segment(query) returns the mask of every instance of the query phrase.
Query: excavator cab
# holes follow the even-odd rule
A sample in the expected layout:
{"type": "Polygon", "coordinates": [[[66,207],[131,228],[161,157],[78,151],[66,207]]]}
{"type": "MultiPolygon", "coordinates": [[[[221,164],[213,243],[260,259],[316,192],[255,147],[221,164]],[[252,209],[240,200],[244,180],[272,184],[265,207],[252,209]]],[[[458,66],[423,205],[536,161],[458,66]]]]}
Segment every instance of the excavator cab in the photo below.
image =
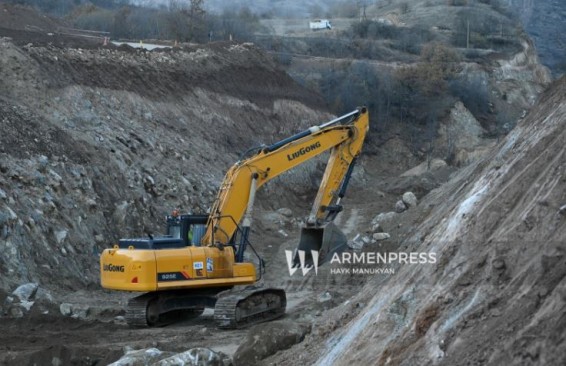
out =
{"type": "Polygon", "coordinates": [[[200,246],[200,242],[206,230],[206,225],[209,215],[201,215],[191,214],[179,215],[175,210],[173,214],[166,217],[167,227],[167,236],[176,239],[181,239],[185,247],[186,246],[200,246]]]}

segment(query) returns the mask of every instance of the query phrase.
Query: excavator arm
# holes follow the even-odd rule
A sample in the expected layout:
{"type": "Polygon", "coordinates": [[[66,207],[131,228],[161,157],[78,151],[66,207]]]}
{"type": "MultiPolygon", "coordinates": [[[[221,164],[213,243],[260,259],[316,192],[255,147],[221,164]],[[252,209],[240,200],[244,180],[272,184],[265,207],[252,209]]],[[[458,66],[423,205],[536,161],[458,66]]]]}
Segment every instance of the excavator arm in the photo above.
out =
{"type": "Polygon", "coordinates": [[[252,156],[238,162],[229,169],[222,183],[216,200],[213,204],[201,244],[205,246],[229,243],[241,221],[245,231],[249,229],[256,190],[263,185],[281,174],[325,152],[330,150],[330,157],[308,220],[308,225],[314,226],[321,224],[324,219],[332,221],[340,209],[339,203],[344,194],[353,167],[353,163],[360,152],[369,126],[369,119],[367,109],[363,107],[320,126],[316,126],[261,150],[252,156]]]}

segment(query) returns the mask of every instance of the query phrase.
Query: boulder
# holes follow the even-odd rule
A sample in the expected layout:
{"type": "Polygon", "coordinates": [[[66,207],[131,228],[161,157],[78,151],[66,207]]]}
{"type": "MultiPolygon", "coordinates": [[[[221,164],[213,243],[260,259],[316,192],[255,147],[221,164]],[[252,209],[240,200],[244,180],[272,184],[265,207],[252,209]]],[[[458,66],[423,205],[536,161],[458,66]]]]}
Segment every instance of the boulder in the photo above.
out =
{"type": "Polygon", "coordinates": [[[347,243],[349,247],[356,251],[358,251],[362,249],[364,245],[364,242],[363,242],[360,234],[357,234],[352,241],[350,241],[347,243]]]}
{"type": "Polygon", "coordinates": [[[207,348],[202,348],[194,348],[161,360],[154,364],[156,366],[176,366],[180,365],[189,366],[229,366],[233,364],[229,356],[221,352],[216,352],[207,348]]]}
{"type": "Polygon", "coordinates": [[[332,295],[327,291],[318,296],[317,301],[320,303],[328,302],[328,301],[332,300],[332,295]]]}
{"type": "Polygon", "coordinates": [[[28,301],[32,300],[35,296],[39,287],[40,286],[36,283],[29,283],[18,286],[11,294],[15,296],[20,300],[28,301]]]}
{"type": "Polygon", "coordinates": [[[304,338],[311,330],[310,324],[299,323],[289,320],[282,320],[256,325],[249,330],[247,336],[243,342],[238,348],[234,355],[234,365],[239,366],[249,366],[257,364],[259,361],[281,350],[285,350],[298,343],[302,342],[304,338]]]}
{"type": "Polygon", "coordinates": [[[383,232],[383,229],[382,229],[380,224],[378,223],[376,223],[372,225],[371,231],[374,233],[378,233],[383,232]]]}
{"type": "Polygon", "coordinates": [[[397,213],[401,213],[405,211],[406,211],[407,207],[403,201],[402,200],[398,200],[400,201],[397,201],[395,206],[395,210],[397,213]]]}
{"type": "Polygon", "coordinates": [[[85,320],[88,318],[91,309],[88,305],[80,304],[75,304],[63,303],[58,307],[62,315],[85,320]]]}
{"type": "Polygon", "coordinates": [[[287,208],[281,208],[277,210],[278,213],[288,218],[291,218],[293,215],[293,213],[291,209],[287,208]]]}
{"type": "Polygon", "coordinates": [[[147,348],[149,349],[135,350],[127,350],[124,356],[115,362],[110,364],[109,366],[140,366],[153,365],[157,362],[173,355],[171,352],[163,352],[156,348],[147,348]]]}
{"type": "Polygon", "coordinates": [[[372,221],[372,225],[379,224],[381,224],[385,222],[388,222],[395,218],[397,214],[395,213],[397,212],[388,212],[386,213],[381,213],[376,216],[372,221]]]}
{"type": "Polygon", "coordinates": [[[423,162],[417,166],[401,174],[401,177],[419,176],[424,174],[430,171],[434,171],[446,167],[447,163],[443,160],[439,159],[433,159],[430,162],[426,161],[423,162]]]}
{"type": "Polygon", "coordinates": [[[24,308],[18,304],[13,304],[7,308],[7,310],[6,315],[12,318],[22,318],[24,315],[24,308]]]}
{"type": "Polygon", "coordinates": [[[125,317],[121,315],[119,315],[115,317],[114,318],[113,320],[114,324],[124,325],[128,325],[127,324],[125,317]]]}
{"type": "Polygon", "coordinates": [[[385,240],[389,238],[390,238],[390,234],[381,232],[377,233],[374,233],[372,237],[374,239],[372,240],[379,241],[385,240]]]}
{"type": "Polygon", "coordinates": [[[58,244],[61,244],[66,238],[68,234],[68,231],[66,230],[55,231],[55,237],[58,244]]]}
{"type": "Polygon", "coordinates": [[[8,317],[20,318],[29,312],[34,304],[39,285],[36,283],[27,283],[20,286],[13,291],[11,295],[6,297],[3,306],[4,311],[8,317]]]}
{"type": "Polygon", "coordinates": [[[71,316],[72,314],[72,305],[68,303],[62,303],[59,308],[62,315],[65,316],[71,316]]]}
{"type": "Polygon", "coordinates": [[[83,320],[87,319],[90,313],[90,308],[88,305],[82,304],[77,304],[72,306],[72,317],[74,318],[83,319],[83,320]]]}
{"type": "Polygon", "coordinates": [[[411,192],[405,192],[402,197],[402,201],[405,203],[408,208],[416,207],[417,205],[417,199],[415,195],[411,192]]]}

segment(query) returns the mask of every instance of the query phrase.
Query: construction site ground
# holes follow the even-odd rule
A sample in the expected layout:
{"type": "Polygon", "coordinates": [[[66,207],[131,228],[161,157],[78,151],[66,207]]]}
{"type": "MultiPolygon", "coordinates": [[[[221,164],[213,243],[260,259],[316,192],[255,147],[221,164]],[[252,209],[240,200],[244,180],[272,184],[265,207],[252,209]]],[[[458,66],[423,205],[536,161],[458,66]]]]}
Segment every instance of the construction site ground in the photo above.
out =
{"type": "MultiPolygon", "coordinates": [[[[199,318],[159,328],[131,329],[123,322],[124,308],[131,294],[102,290],[99,284],[98,254],[121,238],[162,233],[163,216],[173,208],[203,212],[211,205],[224,173],[246,148],[274,142],[332,118],[320,96],[299,86],[263,52],[251,44],[221,43],[150,52],[125,47],[103,46],[100,40],[57,34],[58,23],[17,8],[0,5],[0,224],[2,250],[0,254],[0,365],[104,365],[118,360],[129,349],[155,348],[174,353],[201,346],[233,356],[251,330],[216,330],[210,309],[199,318]],[[30,312],[9,315],[8,299],[15,288],[30,281],[40,286],[30,312]],[[73,315],[63,315],[64,303],[73,307],[73,315]]],[[[566,79],[555,82],[507,138],[491,141],[472,163],[460,167],[420,165],[415,175],[401,175],[422,163],[399,138],[378,145],[375,138],[359,162],[337,223],[354,247],[365,239],[364,252],[436,251],[439,261],[433,266],[392,266],[393,274],[335,275],[330,271],[338,265],[321,266],[316,276],[289,275],[284,251],[294,249],[325,165],[318,159],[260,190],[251,242],[267,263],[261,285],[285,288],[289,300],[285,320],[310,326],[304,339],[257,362],[264,365],[429,364],[459,365],[480,364],[564,364],[565,342],[566,266],[564,262],[566,219],[565,159],[566,79]],[[415,193],[419,205],[394,214],[396,204],[407,190],[415,193]],[[376,215],[390,212],[379,228],[391,236],[382,242],[373,240],[376,215]]]]}

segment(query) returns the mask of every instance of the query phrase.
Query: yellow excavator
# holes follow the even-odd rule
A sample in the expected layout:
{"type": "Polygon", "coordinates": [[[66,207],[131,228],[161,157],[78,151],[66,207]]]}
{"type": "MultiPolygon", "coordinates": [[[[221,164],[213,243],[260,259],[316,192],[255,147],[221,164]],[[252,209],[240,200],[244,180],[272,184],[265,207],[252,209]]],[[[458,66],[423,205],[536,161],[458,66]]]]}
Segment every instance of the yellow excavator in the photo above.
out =
{"type": "Polygon", "coordinates": [[[126,310],[126,322],[133,326],[153,326],[167,324],[182,318],[198,316],[207,308],[214,308],[214,318],[219,328],[238,328],[280,317],[285,313],[286,295],[282,289],[248,286],[242,290],[236,290],[234,286],[255,284],[264,272],[264,262],[248,241],[256,190],[270,180],[326,151],[330,151],[329,160],[311,211],[301,232],[301,237],[293,259],[294,265],[300,265],[299,254],[303,266],[307,263],[313,264],[312,252],[318,253],[318,263],[322,264],[330,259],[333,253],[344,251],[348,245],[344,235],[332,222],[342,208],[340,204],[351,176],[356,159],[359,155],[369,126],[368,111],[364,106],[319,126],[315,126],[272,145],[257,148],[230,168],[223,181],[216,199],[208,214],[180,214],[176,212],[167,217],[167,235],[134,239],[120,239],[118,245],[104,250],[100,258],[101,286],[107,289],[141,292],[145,293],[130,300],[126,310]],[[251,248],[254,255],[245,256],[247,248],[251,248]]]}

